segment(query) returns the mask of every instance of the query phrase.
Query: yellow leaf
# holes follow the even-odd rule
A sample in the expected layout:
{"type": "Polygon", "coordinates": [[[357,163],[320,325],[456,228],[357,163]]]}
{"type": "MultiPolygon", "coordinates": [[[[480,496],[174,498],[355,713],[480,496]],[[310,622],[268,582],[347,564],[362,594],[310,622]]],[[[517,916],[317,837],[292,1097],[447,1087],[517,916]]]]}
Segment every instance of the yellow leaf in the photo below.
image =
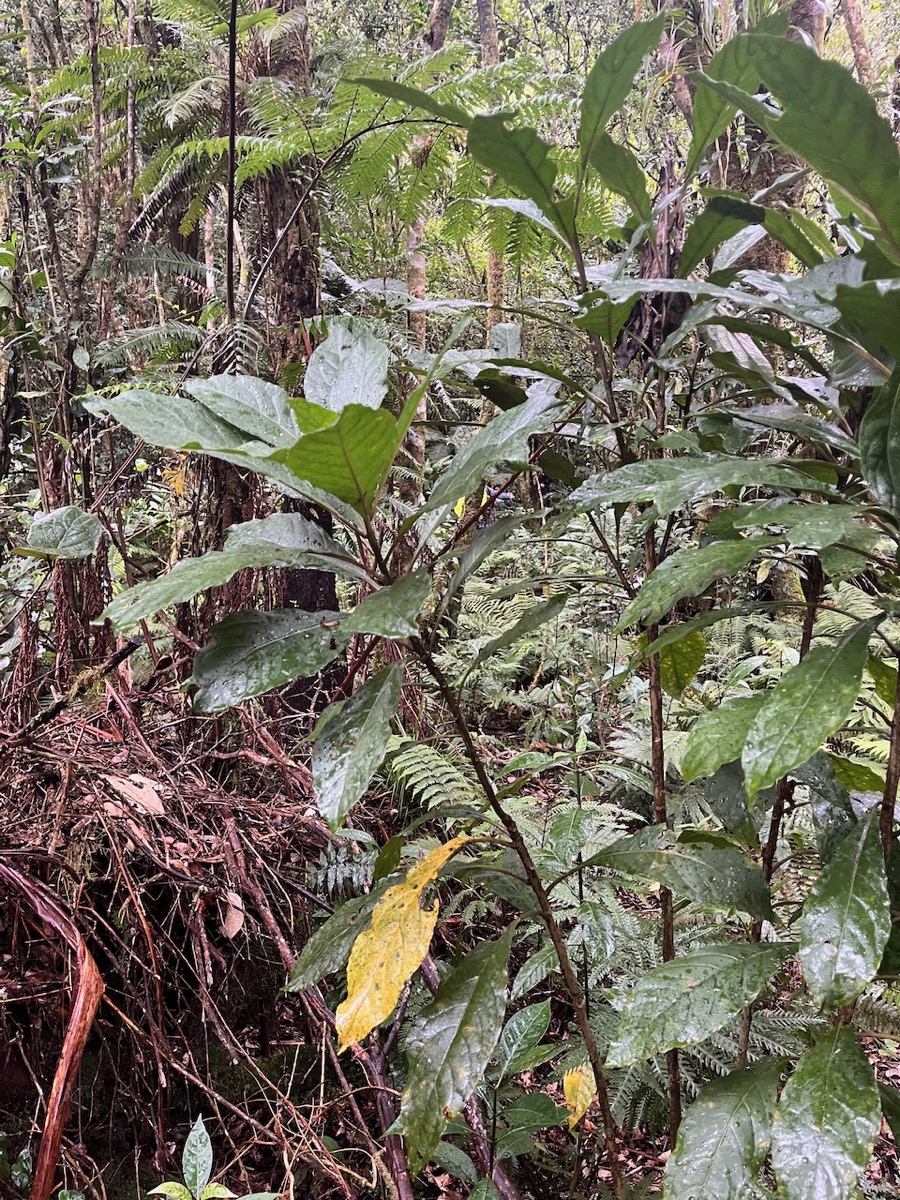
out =
{"type": "Polygon", "coordinates": [[[336,1024],[339,1040],[339,1051],[362,1040],[391,1014],[407,981],[421,964],[428,951],[438,913],[438,901],[429,909],[422,909],[420,901],[425,887],[435,879],[440,869],[460,847],[472,839],[462,836],[434,849],[409,871],[404,881],[388,889],[373,908],[370,927],[359,935],[354,943],[347,966],[348,996],[336,1011],[336,1024]]]}
{"type": "Polygon", "coordinates": [[[568,1128],[572,1131],[585,1114],[596,1096],[593,1073],[589,1065],[585,1063],[569,1071],[564,1075],[563,1086],[566,1105],[570,1112],[568,1128]]]}

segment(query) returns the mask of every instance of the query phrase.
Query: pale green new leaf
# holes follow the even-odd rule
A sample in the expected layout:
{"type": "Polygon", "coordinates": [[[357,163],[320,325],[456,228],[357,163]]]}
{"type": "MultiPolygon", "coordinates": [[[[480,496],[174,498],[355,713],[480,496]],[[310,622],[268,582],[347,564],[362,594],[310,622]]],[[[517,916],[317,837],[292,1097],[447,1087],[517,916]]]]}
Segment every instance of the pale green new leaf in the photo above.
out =
{"type": "Polygon", "coordinates": [[[202,1116],[200,1115],[185,1140],[182,1157],[182,1166],[185,1182],[194,1197],[200,1197],[207,1185],[212,1171],[213,1157],[211,1141],[204,1125],[202,1116]]]}
{"type": "Polygon", "coordinates": [[[507,969],[513,931],[511,927],[498,941],[480,944],[442,981],[431,1003],[419,1013],[407,1037],[408,1080],[401,1099],[401,1113],[392,1130],[404,1133],[412,1170],[419,1170],[431,1156],[449,1117],[458,1113],[480,1082],[499,1038],[506,1006],[507,969]]]}
{"type": "Polygon", "coordinates": [[[891,929],[890,905],[879,826],[880,811],[877,805],[867,817],[846,834],[814,883],[797,926],[800,943],[799,957],[807,987],[821,1009],[827,1011],[852,1003],[865,989],[877,972],[891,929]]]}
{"type": "Polygon", "coordinates": [[[743,1200],[752,1193],[768,1151],[782,1065],[778,1059],[765,1059],[743,1070],[736,1070],[707,1084],[685,1112],[674,1151],[666,1164],[664,1194],[666,1200],[743,1200]]]}
{"type": "Polygon", "coordinates": [[[86,512],[75,506],[69,505],[36,515],[31,525],[27,539],[27,548],[33,555],[50,559],[76,560],[88,557],[97,550],[103,533],[102,524],[96,515],[86,512]]]}
{"type": "Polygon", "coordinates": [[[654,624],[667,614],[677,601],[685,597],[698,595],[716,580],[728,577],[744,567],[763,549],[772,544],[770,538],[749,538],[739,540],[715,542],[702,547],[688,547],[681,549],[658,565],[648,577],[637,594],[624,610],[613,632],[618,632],[637,622],[647,625],[654,624]]]}
{"type": "Polygon", "coordinates": [[[279,609],[268,611],[248,610],[232,613],[214,627],[211,641],[196,654],[192,681],[198,687],[193,706],[200,712],[216,712],[302,677],[310,677],[322,669],[335,657],[347,640],[338,627],[340,614],[333,612],[306,613],[300,610],[279,609]]]}
{"type": "Polygon", "coordinates": [[[356,404],[375,409],[379,408],[387,392],[387,378],[389,359],[388,346],[360,324],[335,323],[330,328],[327,338],[315,348],[309,362],[304,380],[305,398],[334,412],[340,412],[350,404],[356,404]]]}
{"type": "Polygon", "coordinates": [[[720,1029],[756,998],[793,948],[790,944],[764,945],[737,942],[729,945],[708,946],[655,968],[639,979],[625,1003],[616,1034],[609,1048],[607,1063],[610,1067],[626,1067],[669,1050],[699,1043],[720,1029]]]}
{"type": "Polygon", "coordinates": [[[764,693],[733,699],[699,715],[691,726],[680,765],[681,774],[685,782],[692,782],[698,778],[711,776],[723,765],[740,758],[749,729],[766,700],[764,693]]]}
{"type": "Polygon", "coordinates": [[[403,673],[403,664],[395,663],[368,679],[325,726],[313,746],[312,767],[317,806],[333,831],[339,828],[350,808],[361,798],[385,755],[393,718],[398,707],[403,673]]]}
{"type": "Polygon", "coordinates": [[[800,1059],[782,1094],[773,1122],[772,1157],[780,1193],[787,1200],[847,1200],[854,1192],[857,1179],[868,1163],[881,1122],[881,1103],[872,1068],[853,1031],[845,1027],[828,1030],[800,1059]]]}
{"type": "Polygon", "coordinates": [[[782,776],[811,757],[828,737],[840,728],[849,715],[858,696],[868,651],[868,641],[880,617],[850,627],[831,644],[814,646],[800,663],[788,671],[767,695],[765,703],[750,726],[742,754],[742,762],[748,799],[752,802],[758,791],[773,784],[782,776]]]}
{"type": "Polygon", "coordinates": [[[365,517],[371,516],[375,499],[391,465],[397,446],[397,422],[390,413],[382,409],[374,410],[358,404],[350,404],[343,409],[336,423],[326,428],[303,436],[289,448],[276,451],[270,458],[285,465],[298,480],[304,481],[344,502],[365,517]]]}

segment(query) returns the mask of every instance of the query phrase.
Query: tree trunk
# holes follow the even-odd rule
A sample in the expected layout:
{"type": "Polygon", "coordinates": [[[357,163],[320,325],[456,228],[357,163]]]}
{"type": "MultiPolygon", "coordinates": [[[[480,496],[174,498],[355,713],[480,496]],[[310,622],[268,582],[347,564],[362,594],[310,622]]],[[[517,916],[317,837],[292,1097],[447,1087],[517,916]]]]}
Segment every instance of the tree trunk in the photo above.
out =
{"type": "Polygon", "coordinates": [[[871,88],[875,81],[872,59],[863,24],[862,16],[858,0],[842,0],[842,9],[846,28],[853,53],[859,81],[867,88],[871,88]]]}

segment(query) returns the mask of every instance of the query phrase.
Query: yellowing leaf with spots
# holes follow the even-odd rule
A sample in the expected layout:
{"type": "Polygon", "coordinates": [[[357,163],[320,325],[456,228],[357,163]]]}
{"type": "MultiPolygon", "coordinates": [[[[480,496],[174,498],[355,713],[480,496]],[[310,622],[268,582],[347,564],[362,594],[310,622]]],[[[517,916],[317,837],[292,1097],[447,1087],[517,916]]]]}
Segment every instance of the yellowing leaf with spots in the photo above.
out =
{"type": "Polygon", "coordinates": [[[339,1040],[339,1051],[362,1040],[392,1013],[405,984],[422,962],[428,952],[438,913],[437,900],[429,910],[421,908],[421,897],[425,887],[435,879],[440,869],[471,838],[460,836],[433,850],[409,871],[404,881],[388,889],[373,909],[370,927],[358,936],[353,946],[347,966],[348,996],[336,1011],[336,1024],[339,1040]]]}
{"type": "Polygon", "coordinates": [[[588,1064],[582,1064],[564,1075],[563,1086],[566,1105],[569,1110],[569,1129],[573,1130],[586,1113],[596,1095],[593,1073],[588,1064]]]}

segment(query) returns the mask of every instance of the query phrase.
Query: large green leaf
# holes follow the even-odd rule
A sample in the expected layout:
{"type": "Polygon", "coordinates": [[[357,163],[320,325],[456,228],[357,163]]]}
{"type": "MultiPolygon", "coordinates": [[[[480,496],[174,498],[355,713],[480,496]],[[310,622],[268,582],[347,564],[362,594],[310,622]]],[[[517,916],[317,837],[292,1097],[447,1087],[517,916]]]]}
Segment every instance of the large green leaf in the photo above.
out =
{"type": "MultiPolygon", "coordinates": [[[[900,156],[893,140],[890,123],[878,113],[875,99],[846,68],[833,60],[823,59],[806,43],[754,32],[747,36],[744,46],[750,65],[732,74],[731,82],[746,86],[750,66],[755,67],[757,81],[761,79],[782,103],[782,113],[749,97],[738,103],[768,133],[811,166],[844,195],[881,232],[884,247],[895,261],[900,261],[900,156]]],[[[700,74],[697,79],[732,100],[734,92],[700,74]]]]}
{"type": "Polygon", "coordinates": [[[550,147],[531,127],[521,125],[511,128],[507,125],[508,113],[475,116],[470,123],[467,144],[468,150],[476,159],[537,205],[541,212],[553,225],[567,245],[572,246],[575,235],[573,201],[561,196],[556,185],[557,169],[550,152],[550,147]]]}
{"type": "Polygon", "coordinates": [[[750,863],[736,847],[697,833],[689,841],[686,834],[679,841],[663,826],[654,826],[617,840],[611,846],[588,859],[586,865],[605,867],[624,875],[654,881],[671,889],[676,895],[701,904],[742,911],[761,919],[773,919],[773,914],[768,886],[759,867],[750,863]]]}
{"type": "Polygon", "coordinates": [[[327,428],[303,436],[289,448],[279,450],[270,456],[273,460],[284,464],[298,480],[304,481],[350,505],[356,511],[366,517],[371,515],[376,496],[393,460],[397,447],[397,421],[384,409],[375,410],[356,404],[349,404],[342,411],[336,423],[327,428]]]}
{"type": "Polygon", "coordinates": [[[797,926],[800,943],[799,957],[808,989],[821,1009],[830,1010],[852,1003],[865,989],[877,972],[891,929],[890,905],[879,826],[880,811],[877,805],[865,819],[847,833],[817,878],[806,900],[797,926]]]}
{"type": "Polygon", "coordinates": [[[350,404],[356,404],[375,409],[379,408],[387,392],[387,377],[389,358],[388,347],[371,333],[366,327],[355,323],[331,323],[327,338],[315,348],[309,362],[304,380],[304,391],[306,399],[335,412],[340,412],[350,404]]]}
{"type": "Polygon", "coordinates": [[[787,944],[762,945],[739,942],[734,944],[709,946],[659,966],[640,978],[625,1003],[615,1037],[609,1048],[607,1062],[610,1067],[624,1067],[672,1049],[699,1043],[721,1028],[757,997],[793,947],[787,944]]]}
{"type": "Polygon", "coordinates": [[[666,1165],[664,1194],[667,1200],[744,1200],[755,1188],[768,1151],[782,1065],[778,1059],[765,1059],[752,1066],[708,1083],[685,1113],[675,1148],[666,1165]]]}
{"type": "Polygon", "coordinates": [[[449,1118],[458,1112],[480,1082],[497,1044],[506,1007],[507,968],[513,931],[511,927],[498,941],[480,944],[442,981],[431,1003],[418,1014],[407,1037],[408,1076],[401,1103],[401,1114],[392,1129],[405,1134],[409,1159],[414,1172],[428,1161],[449,1118]]]}
{"type": "MultiPolygon", "coordinates": [[[[708,147],[727,127],[734,117],[738,107],[709,88],[701,87],[696,89],[693,106],[692,137],[686,168],[686,177],[692,175],[699,166],[708,147]]],[[[742,34],[728,39],[704,69],[710,79],[726,79],[751,93],[755,90],[759,81],[758,69],[754,64],[747,46],[748,34],[742,34]]],[[[789,22],[787,10],[765,18],[757,25],[758,30],[778,34],[786,34],[789,22]]]]}
{"type": "Polygon", "coordinates": [[[211,641],[196,654],[192,681],[198,688],[194,701],[195,709],[204,712],[215,712],[297,679],[314,675],[335,657],[347,640],[338,627],[340,614],[333,612],[309,613],[297,610],[280,609],[269,611],[248,610],[232,613],[214,627],[211,641]]]}
{"type": "Polygon", "coordinates": [[[27,538],[27,553],[52,560],[75,560],[89,557],[97,550],[103,533],[102,524],[96,515],[84,511],[76,506],[69,505],[36,515],[31,525],[27,538]]]}
{"type": "Polygon", "coordinates": [[[614,632],[620,631],[635,623],[654,624],[667,614],[677,601],[687,596],[697,596],[716,580],[728,577],[744,567],[764,548],[772,544],[770,538],[749,538],[736,541],[715,542],[703,547],[688,547],[681,549],[658,565],[648,577],[637,594],[626,607],[617,623],[614,632]]]}
{"type": "Polygon", "coordinates": [[[418,618],[425,603],[431,593],[431,576],[425,568],[418,568],[390,585],[370,594],[343,622],[344,633],[366,633],[394,639],[413,637],[418,633],[418,618]]]}
{"type": "Polygon", "coordinates": [[[390,725],[398,707],[403,673],[402,664],[395,663],[369,678],[325,725],[313,746],[312,765],[317,806],[333,831],[339,828],[349,809],[364,795],[374,773],[384,759],[390,734],[390,725]]]}
{"type": "Polygon", "coordinates": [[[193,379],[185,381],[183,388],[218,419],[234,427],[251,439],[263,441],[274,447],[290,446],[300,434],[300,428],[286,392],[279,386],[251,376],[220,374],[205,380],[193,379]]]}
{"type": "Polygon", "coordinates": [[[872,1069],[853,1032],[845,1027],[828,1030],[800,1059],[782,1094],[773,1123],[772,1156],[780,1193],[787,1200],[845,1200],[854,1192],[856,1181],[868,1163],[881,1120],[881,1102],[872,1069]]]}
{"type": "Polygon", "coordinates": [[[352,899],[341,905],[327,921],[317,929],[303,948],[292,969],[285,990],[289,992],[302,992],[316,985],[327,975],[341,971],[345,968],[353,945],[358,935],[368,924],[375,904],[389,884],[385,880],[380,887],[376,886],[369,894],[352,899]]]}
{"type": "Polygon", "coordinates": [[[631,88],[633,79],[645,56],[658,46],[667,15],[661,15],[649,21],[632,24],[620,34],[599,54],[587,77],[582,95],[578,139],[583,164],[591,161],[611,119],[621,106],[631,88]]]}
{"type": "Polygon", "coordinates": [[[590,478],[572,494],[571,500],[582,509],[619,504],[652,503],[659,514],[664,516],[688,503],[732,487],[763,487],[809,491],[830,491],[808,475],[791,468],[788,464],[758,459],[746,460],[718,453],[671,459],[662,459],[630,464],[608,473],[590,478]]]}
{"type": "Polygon", "coordinates": [[[157,612],[188,601],[202,591],[224,585],[238,571],[245,568],[282,567],[312,568],[357,576],[362,572],[361,567],[350,560],[346,551],[317,524],[297,514],[274,514],[269,517],[240,524],[229,529],[224,550],[210,552],[200,557],[180,561],[166,574],[127,590],[109,604],[103,614],[119,629],[132,626],[157,612]]]}
{"type": "MultiPolygon", "coordinates": [[[[806,763],[791,770],[791,777],[809,788],[809,798],[820,861],[824,864],[829,863],[837,847],[857,824],[857,819],[848,789],[839,777],[831,758],[825,752],[818,752],[806,763]]],[[[883,786],[883,782],[878,780],[879,791],[883,786]]]]}
{"type": "Polygon", "coordinates": [[[481,430],[472,437],[453,459],[449,467],[439,480],[428,499],[426,509],[434,509],[446,504],[452,504],[478,487],[492,468],[501,465],[521,466],[527,463],[529,455],[528,438],[547,427],[549,414],[559,409],[560,401],[542,389],[524,404],[497,415],[481,430]]]}
{"type": "Polygon", "coordinates": [[[731,700],[699,715],[691,726],[680,765],[681,774],[685,782],[692,782],[698,778],[711,776],[723,765],[740,758],[749,729],[767,698],[762,693],[731,700]]]}
{"type": "Polygon", "coordinates": [[[613,140],[608,133],[603,132],[594,139],[590,153],[590,161],[604,185],[611,191],[624,197],[640,220],[647,221],[651,215],[651,203],[647,188],[646,176],[635,155],[628,147],[613,140]]]}
{"type": "Polygon", "coordinates": [[[748,798],[752,801],[759,790],[772,784],[793,768],[809,759],[829,736],[839,729],[849,715],[858,696],[868,651],[868,641],[879,617],[850,627],[831,644],[814,646],[800,663],[785,674],[767,696],[766,701],[749,728],[742,755],[742,761],[748,798]]]}
{"type": "Polygon", "coordinates": [[[900,366],[888,381],[878,389],[861,423],[859,435],[859,446],[862,471],[877,500],[900,522],[900,366]]]}

